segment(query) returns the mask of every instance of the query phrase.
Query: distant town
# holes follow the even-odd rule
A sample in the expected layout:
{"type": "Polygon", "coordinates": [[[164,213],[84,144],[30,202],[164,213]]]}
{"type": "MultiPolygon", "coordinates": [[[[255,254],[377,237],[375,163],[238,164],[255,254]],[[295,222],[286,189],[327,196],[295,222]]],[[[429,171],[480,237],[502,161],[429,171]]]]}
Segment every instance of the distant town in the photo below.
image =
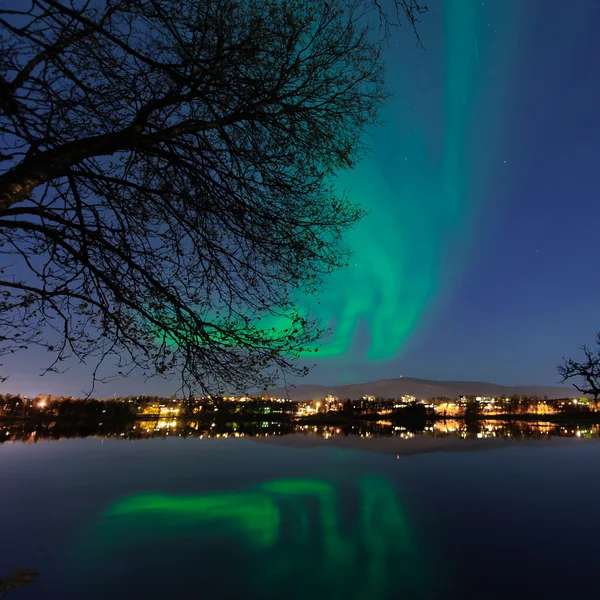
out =
{"type": "Polygon", "coordinates": [[[518,395],[507,397],[461,396],[455,398],[441,397],[421,399],[408,395],[397,398],[386,398],[369,395],[354,399],[328,395],[322,398],[301,401],[284,398],[253,396],[197,397],[184,399],[141,396],[116,397],[107,399],[91,399],[44,395],[31,397],[8,393],[0,396],[0,419],[94,419],[102,421],[112,419],[197,419],[201,421],[246,420],[304,421],[317,423],[344,422],[385,418],[395,421],[424,422],[451,419],[482,419],[505,418],[534,419],[540,418],[553,419],[577,418],[592,421],[600,420],[600,413],[596,404],[584,397],[552,399],[545,397],[518,395]]]}

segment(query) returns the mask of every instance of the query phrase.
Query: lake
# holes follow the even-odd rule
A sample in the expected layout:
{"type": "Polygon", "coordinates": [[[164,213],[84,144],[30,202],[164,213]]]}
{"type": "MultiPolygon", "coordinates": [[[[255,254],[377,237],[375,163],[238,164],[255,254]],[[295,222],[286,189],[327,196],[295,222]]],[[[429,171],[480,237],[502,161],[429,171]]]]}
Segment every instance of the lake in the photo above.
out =
{"type": "Polygon", "coordinates": [[[483,423],[474,432],[457,423],[418,432],[392,427],[386,422],[354,429],[302,426],[281,436],[281,424],[231,425],[222,433],[173,422],[152,422],[109,431],[76,431],[63,425],[29,427],[20,422],[0,426],[0,438],[13,441],[0,445],[1,508],[0,577],[20,566],[41,573],[32,585],[9,593],[8,599],[59,598],[63,600],[157,598],[336,599],[447,598],[564,598],[597,593],[597,544],[600,528],[594,512],[600,497],[600,442],[595,429],[574,426],[483,423]]]}

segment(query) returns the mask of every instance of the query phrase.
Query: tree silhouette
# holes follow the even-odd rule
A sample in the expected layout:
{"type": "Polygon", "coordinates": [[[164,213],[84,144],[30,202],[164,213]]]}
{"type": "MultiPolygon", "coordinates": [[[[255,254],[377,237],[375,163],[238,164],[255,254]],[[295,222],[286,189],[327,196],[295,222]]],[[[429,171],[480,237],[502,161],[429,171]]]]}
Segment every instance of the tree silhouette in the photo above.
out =
{"type": "Polygon", "coordinates": [[[470,422],[475,421],[481,417],[482,411],[482,407],[481,403],[474,398],[470,398],[467,402],[464,413],[465,421],[470,422]]]}
{"type": "Polygon", "coordinates": [[[428,6],[418,3],[418,0],[394,0],[391,6],[392,10],[388,11],[380,0],[372,0],[373,3],[379,15],[380,26],[384,28],[386,36],[389,32],[390,28],[401,25],[403,19],[407,20],[411,26],[419,46],[423,47],[423,45],[416,25],[420,22],[420,16],[428,11],[428,6]]]}
{"type": "Polygon", "coordinates": [[[586,345],[580,346],[585,358],[581,363],[570,358],[563,358],[563,363],[557,367],[563,383],[572,379],[578,379],[581,381],[577,384],[572,384],[580,393],[591,395],[596,406],[600,395],[600,331],[596,336],[596,343],[598,347],[595,351],[586,345]]]}
{"type": "MultiPolygon", "coordinates": [[[[361,1],[298,2],[290,0],[30,0],[0,8],[0,247],[3,268],[0,272],[0,341],[4,354],[38,345],[53,353],[49,370],[60,371],[69,359],[95,363],[94,382],[140,369],[148,375],[181,376],[186,390],[210,391],[272,385],[279,373],[305,374],[296,359],[322,336],[324,328],[297,308],[300,294],[314,294],[328,274],[346,264],[347,257],[339,243],[343,232],[360,218],[362,212],[334,188],[334,173],[352,167],[364,151],[364,130],[377,122],[377,112],[385,97],[379,35],[372,35],[370,22],[389,17],[361,1]]],[[[423,8],[414,2],[401,0],[394,5],[414,25],[423,8]]]]}

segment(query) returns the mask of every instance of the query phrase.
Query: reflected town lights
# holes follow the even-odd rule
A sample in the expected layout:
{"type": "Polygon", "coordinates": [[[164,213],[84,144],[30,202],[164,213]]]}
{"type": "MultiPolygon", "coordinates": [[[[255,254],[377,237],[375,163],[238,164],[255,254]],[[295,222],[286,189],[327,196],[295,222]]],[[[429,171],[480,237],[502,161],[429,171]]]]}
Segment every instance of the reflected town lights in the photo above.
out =
{"type": "Polygon", "coordinates": [[[175,418],[165,419],[161,418],[121,422],[110,421],[93,424],[87,423],[79,428],[70,421],[58,420],[43,420],[33,422],[21,419],[0,421],[0,443],[19,441],[30,443],[74,437],[90,437],[135,440],[156,437],[190,437],[198,439],[219,439],[253,437],[311,436],[331,442],[337,440],[352,444],[352,438],[364,439],[368,444],[391,437],[401,443],[421,438],[434,438],[453,437],[459,439],[476,440],[480,443],[497,438],[532,439],[549,439],[555,437],[571,437],[583,441],[599,437],[600,424],[568,425],[546,421],[491,420],[483,418],[470,423],[462,419],[445,419],[422,424],[418,426],[401,425],[385,420],[373,420],[357,421],[343,425],[321,425],[292,421],[252,421],[242,420],[234,422],[216,420],[211,422],[191,421],[175,418]]]}

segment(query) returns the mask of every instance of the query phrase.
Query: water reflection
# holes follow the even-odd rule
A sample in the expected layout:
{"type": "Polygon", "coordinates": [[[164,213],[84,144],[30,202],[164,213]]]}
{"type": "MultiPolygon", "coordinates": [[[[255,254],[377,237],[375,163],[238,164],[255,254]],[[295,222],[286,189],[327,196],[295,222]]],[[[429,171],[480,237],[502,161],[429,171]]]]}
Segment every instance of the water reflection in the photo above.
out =
{"type": "Polygon", "coordinates": [[[295,422],[273,422],[269,421],[204,423],[196,421],[172,419],[168,420],[146,420],[103,423],[60,420],[39,422],[22,420],[0,422],[0,444],[10,442],[34,443],[41,441],[91,437],[136,440],[153,438],[188,437],[203,439],[216,438],[243,437],[264,438],[292,435],[319,438],[324,440],[356,437],[364,439],[393,438],[408,440],[418,437],[453,438],[466,440],[489,439],[505,439],[596,438],[600,437],[600,425],[581,423],[556,423],[540,421],[521,421],[481,420],[469,422],[462,420],[447,420],[433,422],[423,427],[404,426],[383,420],[336,426],[299,424],[295,422]]]}
{"type": "Polygon", "coordinates": [[[206,568],[213,559],[217,565],[225,559],[218,556],[218,540],[228,539],[227,560],[239,549],[244,557],[243,563],[236,563],[237,578],[245,582],[240,590],[260,590],[263,598],[306,598],[310,596],[329,599],[388,598],[400,578],[403,591],[421,596],[422,588],[430,586],[405,513],[389,480],[374,476],[361,476],[351,488],[338,489],[336,484],[326,480],[295,478],[275,479],[246,490],[223,493],[208,493],[192,495],[150,494],[143,493],[123,498],[108,508],[78,550],[79,560],[103,564],[107,556],[113,557],[124,544],[133,542],[137,552],[147,546],[162,547],[171,540],[182,545],[182,540],[193,538],[196,552],[202,554],[205,549],[210,549],[214,556],[204,558],[206,568]],[[348,511],[348,495],[356,499],[353,508],[348,511]]]}
{"type": "Polygon", "coordinates": [[[15,597],[71,600],[191,598],[353,600],[411,598],[479,599],[581,597],[595,593],[590,560],[600,528],[582,507],[582,498],[600,498],[600,446],[597,426],[564,423],[448,420],[431,423],[420,429],[385,421],[334,426],[263,421],[230,423],[166,420],[77,425],[63,420],[41,423],[18,421],[0,423],[0,438],[16,443],[1,446],[0,475],[3,482],[3,509],[0,513],[0,577],[20,566],[41,572],[33,584],[15,592],[15,597]],[[89,438],[58,444],[33,442],[77,437],[89,438]],[[563,546],[577,552],[557,552],[557,530],[563,546]],[[532,574],[552,573],[552,577],[535,577],[535,592],[531,592],[532,574]]]}

